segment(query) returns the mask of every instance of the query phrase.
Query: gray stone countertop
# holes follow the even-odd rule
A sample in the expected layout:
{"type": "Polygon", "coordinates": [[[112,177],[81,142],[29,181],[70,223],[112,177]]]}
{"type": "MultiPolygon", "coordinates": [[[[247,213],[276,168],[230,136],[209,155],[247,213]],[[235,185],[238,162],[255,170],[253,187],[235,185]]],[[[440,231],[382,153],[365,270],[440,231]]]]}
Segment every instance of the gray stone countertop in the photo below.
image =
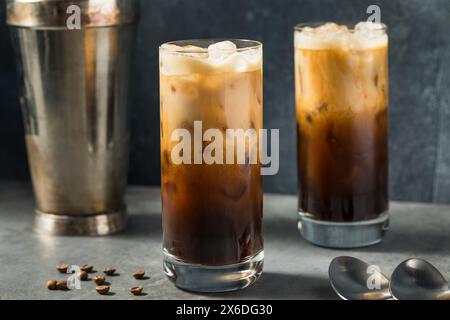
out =
{"type": "Polygon", "coordinates": [[[136,299],[337,299],[329,284],[327,274],[328,266],[332,258],[341,255],[351,255],[380,266],[385,274],[390,275],[397,264],[412,256],[425,258],[436,265],[446,277],[450,279],[450,206],[392,202],[391,207],[391,228],[383,243],[372,247],[354,250],[332,250],[316,247],[302,240],[296,228],[296,197],[291,195],[265,195],[264,211],[265,263],[263,275],[253,287],[234,293],[208,295],[188,293],[177,289],[168,281],[162,271],[160,198],[158,188],[139,187],[129,186],[127,198],[130,216],[128,229],[124,233],[112,236],[95,238],[83,237],[52,237],[35,234],[31,228],[34,204],[30,185],[18,182],[2,182],[0,186],[0,299],[135,299],[128,291],[131,286],[144,285],[144,294],[136,299]],[[101,296],[95,291],[93,282],[82,282],[82,289],[64,292],[46,290],[47,279],[63,277],[54,269],[56,265],[63,262],[73,264],[93,264],[98,271],[107,266],[115,266],[120,276],[109,278],[112,295],[101,296]],[[130,275],[138,269],[145,269],[150,279],[137,281],[130,275]]]}

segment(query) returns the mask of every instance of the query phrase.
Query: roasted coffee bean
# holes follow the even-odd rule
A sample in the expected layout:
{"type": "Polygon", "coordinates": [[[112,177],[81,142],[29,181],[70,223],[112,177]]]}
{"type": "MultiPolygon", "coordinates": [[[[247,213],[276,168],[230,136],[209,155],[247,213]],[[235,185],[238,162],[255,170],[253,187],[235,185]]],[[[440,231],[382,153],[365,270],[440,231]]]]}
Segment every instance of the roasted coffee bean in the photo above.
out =
{"type": "Polygon", "coordinates": [[[116,269],[108,267],[109,268],[105,268],[104,271],[104,273],[107,275],[113,275],[115,273],[116,269]]]}
{"type": "Polygon", "coordinates": [[[104,295],[108,293],[110,289],[110,286],[104,285],[100,285],[102,286],[96,286],[96,291],[100,294],[104,295]]]}
{"type": "Polygon", "coordinates": [[[143,270],[139,270],[137,271],[132,274],[135,279],[143,279],[145,275],[145,271],[143,270]]]}
{"type": "Polygon", "coordinates": [[[79,279],[82,281],[84,281],[88,280],[88,273],[85,271],[80,271],[79,275],[79,279]]]}
{"type": "Polygon", "coordinates": [[[97,285],[101,285],[105,283],[106,279],[105,276],[101,275],[97,275],[95,276],[94,276],[93,280],[97,285]]]}
{"type": "Polygon", "coordinates": [[[137,295],[135,296],[142,294],[143,290],[143,287],[141,286],[136,287],[130,288],[130,292],[134,295],[137,295]]]}
{"type": "Polygon", "coordinates": [[[61,281],[57,281],[56,286],[58,290],[68,290],[67,281],[68,280],[59,280],[61,281]]]}
{"type": "Polygon", "coordinates": [[[93,266],[88,264],[85,264],[81,266],[81,270],[87,272],[87,273],[91,273],[93,270],[93,266]]]}
{"type": "Polygon", "coordinates": [[[57,288],[57,280],[51,279],[52,280],[48,280],[47,283],[47,288],[50,290],[56,290],[57,288]]]}
{"type": "Polygon", "coordinates": [[[61,273],[67,273],[67,271],[70,267],[70,265],[68,264],[60,264],[56,266],[56,269],[61,273]]]}

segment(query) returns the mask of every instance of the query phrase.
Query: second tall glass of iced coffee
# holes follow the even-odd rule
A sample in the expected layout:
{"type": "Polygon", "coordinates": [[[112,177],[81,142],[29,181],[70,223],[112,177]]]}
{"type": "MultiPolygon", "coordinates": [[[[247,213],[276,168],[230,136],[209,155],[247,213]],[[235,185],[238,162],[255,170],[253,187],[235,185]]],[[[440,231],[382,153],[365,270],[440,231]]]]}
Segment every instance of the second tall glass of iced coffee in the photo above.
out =
{"type": "Polygon", "coordinates": [[[331,23],[308,25],[300,25],[295,28],[295,43],[296,109],[298,129],[299,213],[299,228],[304,238],[314,244],[327,247],[344,248],[367,246],[380,242],[388,226],[388,148],[387,133],[388,111],[388,38],[385,25],[376,23],[363,22],[351,27],[331,23]]]}
{"type": "Polygon", "coordinates": [[[246,287],[255,281],[262,272],[264,254],[261,230],[262,220],[262,181],[259,164],[252,157],[257,151],[257,144],[254,139],[249,139],[240,147],[233,137],[237,130],[244,132],[255,132],[262,128],[262,45],[258,42],[243,40],[222,41],[208,40],[193,40],[168,43],[160,46],[160,93],[161,141],[164,268],[166,275],[180,288],[192,291],[207,292],[231,291],[246,287]],[[184,148],[180,147],[181,140],[188,140],[184,148]],[[216,148],[212,153],[212,142],[216,148]]]}

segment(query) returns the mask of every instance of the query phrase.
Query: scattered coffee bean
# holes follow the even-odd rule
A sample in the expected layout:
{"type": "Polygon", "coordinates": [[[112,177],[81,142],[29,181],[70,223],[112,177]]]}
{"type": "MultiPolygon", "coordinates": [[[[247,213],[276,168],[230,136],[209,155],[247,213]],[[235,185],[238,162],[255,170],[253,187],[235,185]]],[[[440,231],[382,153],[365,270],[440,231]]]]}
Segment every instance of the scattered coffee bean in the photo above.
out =
{"type": "Polygon", "coordinates": [[[87,272],[87,273],[91,273],[93,270],[93,266],[88,264],[85,264],[81,266],[81,270],[87,272]]]}
{"type": "Polygon", "coordinates": [[[137,295],[135,296],[142,294],[143,288],[142,286],[138,286],[140,287],[136,287],[130,288],[130,292],[134,295],[137,295]]]}
{"type": "Polygon", "coordinates": [[[56,286],[58,290],[68,290],[67,281],[65,280],[60,280],[62,281],[57,281],[56,286]]]}
{"type": "Polygon", "coordinates": [[[100,294],[104,295],[108,293],[110,289],[110,287],[106,285],[102,285],[100,286],[96,286],[96,291],[100,294]]]}
{"type": "Polygon", "coordinates": [[[104,271],[105,274],[111,276],[109,275],[113,275],[115,273],[116,269],[108,267],[109,268],[105,268],[104,271]]]}
{"type": "Polygon", "coordinates": [[[61,273],[67,273],[67,271],[70,267],[70,265],[68,264],[60,264],[56,266],[56,269],[61,273]]]}
{"type": "Polygon", "coordinates": [[[145,271],[143,270],[139,270],[133,273],[133,277],[136,279],[143,279],[145,275],[145,271]]]}
{"type": "Polygon", "coordinates": [[[88,280],[88,273],[85,271],[80,271],[79,275],[79,279],[82,281],[84,281],[88,280]]]}
{"type": "Polygon", "coordinates": [[[52,280],[48,280],[47,283],[47,288],[50,290],[56,290],[57,288],[57,280],[50,279],[52,280]]]}
{"type": "Polygon", "coordinates": [[[93,280],[97,285],[101,285],[105,283],[106,279],[105,276],[101,275],[96,275],[93,279],[93,280]]]}

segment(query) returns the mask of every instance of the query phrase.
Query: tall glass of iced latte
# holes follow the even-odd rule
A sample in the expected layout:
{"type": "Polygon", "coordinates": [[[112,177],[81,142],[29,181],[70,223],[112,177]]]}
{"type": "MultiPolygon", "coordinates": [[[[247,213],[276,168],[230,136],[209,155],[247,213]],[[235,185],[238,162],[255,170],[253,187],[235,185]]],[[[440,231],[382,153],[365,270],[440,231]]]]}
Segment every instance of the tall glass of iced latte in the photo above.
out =
{"type": "Polygon", "coordinates": [[[167,276],[179,287],[190,291],[209,292],[230,291],[246,287],[255,281],[263,270],[263,243],[261,231],[262,217],[262,179],[260,173],[260,165],[253,156],[257,150],[257,142],[250,133],[242,146],[236,142],[235,130],[253,133],[262,128],[262,45],[256,41],[238,40],[225,41],[211,40],[192,40],[167,43],[160,47],[160,99],[161,135],[162,190],[164,270],[167,276]]]}
{"type": "Polygon", "coordinates": [[[380,242],[388,226],[388,40],[385,24],[362,22],[353,27],[331,23],[296,26],[294,33],[295,44],[296,106],[298,145],[299,214],[299,229],[305,239],[320,246],[342,248],[366,246],[380,242]]]}

